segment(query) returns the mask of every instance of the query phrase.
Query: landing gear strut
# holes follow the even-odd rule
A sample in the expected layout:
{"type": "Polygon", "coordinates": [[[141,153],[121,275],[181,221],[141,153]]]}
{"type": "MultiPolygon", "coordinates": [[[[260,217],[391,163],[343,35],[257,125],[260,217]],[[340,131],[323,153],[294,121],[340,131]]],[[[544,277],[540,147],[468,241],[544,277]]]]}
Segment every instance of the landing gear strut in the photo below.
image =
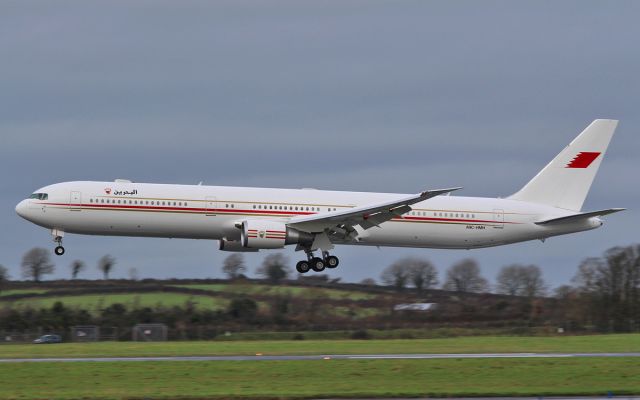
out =
{"type": "Polygon", "coordinates": [[[315,272],[321,272],[325,270],[325,268],[336,268],[339,263],[338,257],[330,255],[326,250],[322,252],[323,256],[322,258],[314,256],[313,252],[310,250],[305,250],[307,256],[307,260],[299,261],[296,265],[296,270],[302,274],[306,273],[311,270],[315,272]]]}

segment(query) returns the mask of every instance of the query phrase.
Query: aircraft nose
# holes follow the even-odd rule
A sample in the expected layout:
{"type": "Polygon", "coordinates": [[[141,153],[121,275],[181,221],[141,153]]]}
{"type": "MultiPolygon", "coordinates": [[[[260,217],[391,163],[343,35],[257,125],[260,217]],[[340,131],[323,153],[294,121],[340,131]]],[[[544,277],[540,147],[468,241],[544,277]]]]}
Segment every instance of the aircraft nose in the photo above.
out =
{"type": "Polygon", "coordinates": [[[25,218],[27,209],[28,207],[27,202],[29,201],[25,200],[23,200],[17,204],[15,208],[17,214],[22,217],[25,218]]]}

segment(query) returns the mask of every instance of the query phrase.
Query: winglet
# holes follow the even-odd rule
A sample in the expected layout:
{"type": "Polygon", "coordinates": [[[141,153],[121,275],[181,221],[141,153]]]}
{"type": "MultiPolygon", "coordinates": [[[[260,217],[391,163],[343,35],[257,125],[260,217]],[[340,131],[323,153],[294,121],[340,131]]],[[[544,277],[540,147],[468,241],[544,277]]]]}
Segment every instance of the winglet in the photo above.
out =
{"type": "Polygon", "coordinates": [[[462,187],[453,187],[455,188],[440,189],[430,190],[426,190],[420,193],[420,197],[424,198],[425,199],[431,198],[439,195],[449,193],[462,189],[462,187]]]}

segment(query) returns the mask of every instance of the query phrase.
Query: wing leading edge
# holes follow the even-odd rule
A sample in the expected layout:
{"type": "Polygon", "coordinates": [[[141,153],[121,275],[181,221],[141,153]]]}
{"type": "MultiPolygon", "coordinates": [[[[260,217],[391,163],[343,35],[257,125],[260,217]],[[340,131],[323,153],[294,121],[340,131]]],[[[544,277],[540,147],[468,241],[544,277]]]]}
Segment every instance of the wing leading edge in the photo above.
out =
{"type": "Polygon", "coordinates": [[[286,224],[290,227],[307,232],[322,232],[326,229],[330,229],[340,227],[352,228],[358,226],[367,229],[378,225],[395,217],[411,211],[411,205],[418,203],[439,195],[449,193],[461,189],[461,187],[444,189],[427,190],[420,193],[397,200],[360,206],[349,209],[322,214],[307,216],[294,217],[286,224]]]}

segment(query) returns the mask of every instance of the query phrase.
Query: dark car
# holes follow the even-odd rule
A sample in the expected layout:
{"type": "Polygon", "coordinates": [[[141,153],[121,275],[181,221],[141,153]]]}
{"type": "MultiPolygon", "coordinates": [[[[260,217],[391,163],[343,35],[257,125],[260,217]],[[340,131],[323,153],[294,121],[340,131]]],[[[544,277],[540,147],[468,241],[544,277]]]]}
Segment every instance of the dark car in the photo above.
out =
{"type": "Polygon", "coordinates": [[[40,337],[34,340],[33,343],[38,344],[47,344],[59,343],[63,342],[61,336],[53,334],[48,334],[40,337]]]}

